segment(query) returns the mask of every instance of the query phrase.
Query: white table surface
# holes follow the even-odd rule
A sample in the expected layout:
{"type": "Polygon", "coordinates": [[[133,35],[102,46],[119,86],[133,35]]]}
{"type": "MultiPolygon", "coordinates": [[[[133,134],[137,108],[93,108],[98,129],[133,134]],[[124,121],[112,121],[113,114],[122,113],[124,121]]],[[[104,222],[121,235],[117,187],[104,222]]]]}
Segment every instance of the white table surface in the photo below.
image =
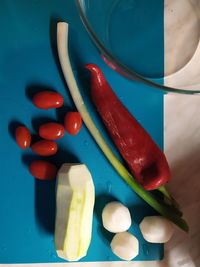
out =
{"type": "MultiPolygon", "coordinates": [[[[38,264],[31,264],[28,266],[35,266],[40,267],[45,266],[62,267],[60,266],[75,267],[138,267],[200,267],[200,228],[199,224],[200,212],[200,96],[175,95],[171,94],[165,96],[164,103],[164,147],[172,172],[172,179],[169,185],[169,188],[183,209],[184,215],[188,222],[190,227],[190,234],[185,234],[177,228],[171,241],[165,245],[165,259],[160,262],[119,262],[91,263],[82,263],[38,264]]],[[[165,85],[180,86],[187,88],[200,88],[200,63],[199,65],[200,53],[199,35],[200,29],[199,24],[200,0],[165,0],[165,72],[168,76],[165,80],[165,85]],[[174,22],[177,27],[170,27],[174,22]],[[172,46],[172,40],[176,45],[172,46]],[[183,27],[185,22],[186,27],[183,27]]],[[[27,266],[27,265],[15,264],[12,266],[27,266]]],[[[0,264],[5,267],[11,265],[5,264],[0,264]]]]}

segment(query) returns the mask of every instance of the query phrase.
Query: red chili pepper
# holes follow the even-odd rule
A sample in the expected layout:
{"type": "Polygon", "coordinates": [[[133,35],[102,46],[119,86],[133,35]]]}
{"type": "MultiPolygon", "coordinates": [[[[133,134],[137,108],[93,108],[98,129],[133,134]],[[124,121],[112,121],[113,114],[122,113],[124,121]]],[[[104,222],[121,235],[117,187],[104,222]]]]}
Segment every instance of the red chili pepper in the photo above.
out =
{"type": "Polygon", "coordinates": [[[93,64],[89,64],[85,66],[91,73],[91,82],[92,98],[97,109],[106,127],[114,142],[128,166],[135,179],[147,190],[153,190],[167,183],[170,178],[170,170],[166,158],[164,154],[144,129],[130,113],[120,101],[112,90],[99,67],[93,64]]]}

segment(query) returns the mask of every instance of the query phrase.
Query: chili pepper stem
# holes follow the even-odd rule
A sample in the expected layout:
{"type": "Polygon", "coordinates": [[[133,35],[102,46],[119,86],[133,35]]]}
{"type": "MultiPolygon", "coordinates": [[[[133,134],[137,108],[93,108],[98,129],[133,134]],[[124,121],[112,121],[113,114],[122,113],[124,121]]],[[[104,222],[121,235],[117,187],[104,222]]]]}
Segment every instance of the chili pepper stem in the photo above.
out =
{"type": "Polygon", "coordinates": [[[159,191],[165,196],[166,200],[167,201],[171,204],[178,209],[180,208],[179,204],[177,202],[173,197],[168,191],[166,187],[164,186],[162,186],[156,189],[159,191]]]}
{"type": "Polygon", "coordinates": [[[158,188],[156,189],[161,192],[167,199],[172,200],[172,196],[170,194],[167,190],[165,186],[161,186],[158,188]]]}
{"type": "Polygon", "coordinates": [[[187,224],[176,212],[172,212],[171,208],[159,202],[153,197],[151,193],[146,191],[135,181],[131,175],[123,165],[117,158],[112,151],[105,141],[103,137],[95,125],[90,115],[87,110],[77,85],[72,69],[69,57],[68,50],[68,23],[58,23],[57,30],[57,37],[58,53],[61,66],[66,81],[73,100],[75,104],[77,109],[80,113],[85,124],[93,137],[109,161],[122,178],[131,188],[139,196],[153,208],[159,213],[169,219],[187,233],[189,229],[187,224]]]}

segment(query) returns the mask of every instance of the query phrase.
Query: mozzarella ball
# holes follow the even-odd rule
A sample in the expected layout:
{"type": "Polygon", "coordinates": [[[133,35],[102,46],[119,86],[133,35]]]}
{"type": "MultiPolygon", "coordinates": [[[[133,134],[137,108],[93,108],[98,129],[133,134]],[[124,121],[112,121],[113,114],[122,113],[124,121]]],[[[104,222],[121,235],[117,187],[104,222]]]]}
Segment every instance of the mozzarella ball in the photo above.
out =
{"type": "Polygon", "coordinates": [[[174,227],[172,223],[168,220],[165,218],[161,216],[147,216],[149,217],[145,217],[140,224],[140,229],[145,240],[151,243],[164,243],[168,242],[171,238],[174,232],[174,227]]]}
{"type": "Polygon", "coordinates": [[[116,233],[111,242],[111,248],[113,253],[121,259],[129,261],[136,257],[139,253],[139,243],[136,237],[128,232],[124,232],[120,233],[116,233]]]}
{"type": "Polygon", "coordinates": [[[131,225],[131,218],[130,213],[127,207],[126,207],[122,204],[119,202],[109,202],[104,208],[102,214],[102,219],[104,228],[108,230],[109,232],[116,233],[123,232],[129,229],[131,225]]]}

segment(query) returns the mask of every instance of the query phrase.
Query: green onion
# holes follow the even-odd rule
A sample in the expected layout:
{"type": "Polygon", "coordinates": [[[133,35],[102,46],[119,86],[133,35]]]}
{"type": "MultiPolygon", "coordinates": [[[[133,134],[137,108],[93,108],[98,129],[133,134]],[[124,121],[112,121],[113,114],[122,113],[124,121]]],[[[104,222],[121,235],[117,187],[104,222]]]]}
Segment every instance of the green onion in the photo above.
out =
{"type": "Polygon", "coordinates": [[[97,143],[111,164],[123,179],[133,190],[137,194],[146,202],[159,213],[164,216],[170,220],[184,231],[188,232],[189,228],[185,220],[183,220],[173,207],[168,206],[163,203],[157,201],[154,197],[150,192],[146,191],[136,182],[128,171],[123,165],[117,158],[112,151],[95,125],[88,111],[78,88],[72,69],[69,57],[68,48],[68,24],[64,22],[60,22],[57,26],[57,42],[58,54],[62,70],[70,92],[73,100],[78,111],[79,111],[86,126],[97,143]]]}

